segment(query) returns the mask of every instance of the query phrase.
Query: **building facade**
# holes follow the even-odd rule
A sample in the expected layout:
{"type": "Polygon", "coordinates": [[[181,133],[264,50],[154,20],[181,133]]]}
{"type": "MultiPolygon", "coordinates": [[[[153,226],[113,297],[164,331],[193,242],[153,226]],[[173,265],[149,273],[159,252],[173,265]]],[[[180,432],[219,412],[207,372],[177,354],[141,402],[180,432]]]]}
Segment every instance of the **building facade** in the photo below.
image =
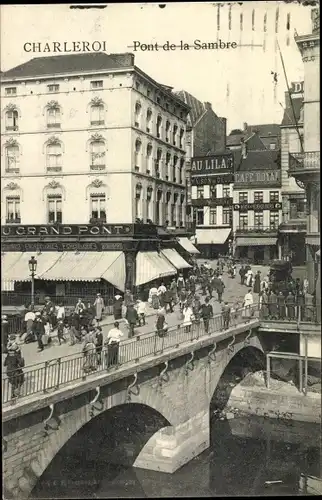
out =
{"type": "Polygon", "coordinates": [[[266,149],[247,151],[247,141],[242,148],[239,161],[237,161],[234,175],[233,196],[233,244],[235,258],[242,260],[247,259],[256,264],[268,264],[271,259],[281,258],[281,250],[278,246],[277,236],[282,214],[280,152],[266,149]]]}
{"type": "Polygon", "coordinates": [[[311,292],[316,291],[316,299],[319,309],[319,316],[321,312],[320,252],[320,80],[319,76],[320,68],[320,26],[319,9],[312,9],[312,33],[299,36],[296,36],[295,40],[301,53],[304,66],[304,142],[302,152],[291,154],[289,172],[305,190],[307,203],[307,225],[305,241],[306,245],[306,267],[311,292]]]}
{"type": "Polygon", "coordinates": [[[196,229],[196,238],[195,242],[202,255],[206,258],[216,258],[221,254],[229,254],[231,242],[230,238],[232,226],[233,180],[234,164],[234,156],[232,152],[225,152],[212,155],[192,158],[191,175],[191,180],[193,219],[196,229]]]}
{"type": "Polygon", "coordinates": [[[306,258],[305,245],[306,221],[306,199],[305,190],[296,182],[295,178],[289,176],[289,163],[290,153],[300,153],[301,149],[301,139],[303,142],[303,125],[304,109],[303,105],[304,95],[304,82],[293,82],[291,86],[291,93],[285,92],[285,107],[283,119],[281,125],[281,170],[282,186],[281,190],[282,200],[282,221],[279,227],[279,238],[282,254],[282,259],[291,260],[293,265],[297,266],[301,266],[305,265],[306,258]]]}
{"type": "Polygon", "coordinates": [[[186,215],[185,143],[187,116],[190,108],[167,87],[158,83],[135,66],[133,54],[108,54],[98,53],[37,58],[3,73],[1,80],[2,114],[1,118],[2,188],[1,223],[4,229],[2,233],[7,248],[21,249],[32,241],[36,249],[41,250],[44,244],[53,245],[71,243],[80,250],[83,242],[89,245],[94,234],[99,249],[104,244],[104,251],[117,248],[125,252],[123,285],[135,286],[135,261],[137,253],[143,244],[154,251],[160,243],[158,232],[147,226],[185,227],[186,215]],[[53,226],[73,228],[54,231],[53,226]]]}

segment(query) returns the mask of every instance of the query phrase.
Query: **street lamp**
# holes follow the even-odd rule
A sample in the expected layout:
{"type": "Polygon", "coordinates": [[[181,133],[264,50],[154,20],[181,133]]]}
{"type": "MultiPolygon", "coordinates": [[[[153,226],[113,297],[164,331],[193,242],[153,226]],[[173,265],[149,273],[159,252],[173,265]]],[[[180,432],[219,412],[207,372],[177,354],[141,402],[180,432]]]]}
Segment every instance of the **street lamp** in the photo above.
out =
{"type": "Polygon", "coordinates": [[[28,263],[30,272],[31,274],[31,305],[34,306],[34,281],[35,275],[37,268],[37,261],[34,256],[32,256],[28,263]]]}

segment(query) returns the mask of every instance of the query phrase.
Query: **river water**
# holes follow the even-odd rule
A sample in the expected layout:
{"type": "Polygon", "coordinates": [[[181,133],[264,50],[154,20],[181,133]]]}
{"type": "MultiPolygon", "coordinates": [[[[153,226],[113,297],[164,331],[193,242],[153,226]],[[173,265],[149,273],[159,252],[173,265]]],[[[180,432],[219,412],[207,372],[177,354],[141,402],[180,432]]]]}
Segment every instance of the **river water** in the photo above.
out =
{"type": "Polygon", "coordinates": [[[321,431],[319,425],[298,422],[282,421],[245,416],[223,421],[213,419],[211,427],[211,447],[172,475],[128,467],[108,465],[105,460],[91,460],[87,453],[86,442],[83,443],[83,451],[73,455],[66,450],[64,454],[59,454],[44,474],[32,493],[31,498],[72,498],[177,497],[194,496],[198,497],[260,495],[260,496],[317,495],[322,493],[321,454],[321,431]]]}

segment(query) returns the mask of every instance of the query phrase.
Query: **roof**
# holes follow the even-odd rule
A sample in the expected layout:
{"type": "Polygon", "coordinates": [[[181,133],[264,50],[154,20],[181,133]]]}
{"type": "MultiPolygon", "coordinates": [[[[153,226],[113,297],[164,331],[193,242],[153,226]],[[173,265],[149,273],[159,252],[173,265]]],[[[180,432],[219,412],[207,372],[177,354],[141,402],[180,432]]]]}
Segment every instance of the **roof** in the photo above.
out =
{"type": "Polygon", "coordinates": [[[246,132],[246,138],[247,138],[257,131],[259,137],[279,136],[280,132],[280,125],[278,124],[265,124],[261,125],[247,125],[245,132],[246,132]]]}
{"type": "Polygon", "coordinates": [[[265,144],[264,144],[262,139],[259,137],[258,133],[253,133],[252,135],[248,137],[245,141],[247,144],[248,151],[249,150],[263,150],[267,149],[265,144]]]}
{"type": "Polygon", "coordinates": [[[227,147],[228,146],[236,146],[241,144],[241,140],[244,136],[244,134],[242,132],[241,134],[237,134],[229,135],[226,140],[227,147]]]}
{"type": "Polygon", "coordinates": [[[128,60],[128,67],[134,65],[134,56],[131,54],[113,54],[109,55],[101,52],[95,53],[71,54],[55,56],[41,57],[34,58],[3,73],[1,77],[8,78],[31,77],[76,72],[80,72],[104,70],[118,69],[126,66],[125,61],[128,60]],[[124,56],[123,58],[119,56],[124,56]]]}
{"type": "Polygon", "coordinates": [[[290,102],[288,103],[289,105],[284,109],[284,113],[281,125],[284,126],[291,126],[291,125],[295,126],[294,114],[295,112],[296,121],[299,122],[301,117],[301,113],[304,97],[299,97],[301,98],[292,98],[293,107],[294,109],[294,113],[290,102]]]}
{"type": "Polygon", "coordinates": [[[191,124],[193,127],[196,123],[201,117],[205,112],[206,110],[205,104],[200,101],[196,98],[184,90],[183,90],[173,93],[178,97],[185,103],[189,105],[191,109],[189,114],[191,120],[191,124]]]}
{"type": "Polygon", "coordinates": [[[243,131],[236,129],[232,130],[226,141],[227,146],[236,146],[241,145],[242,139],[248,141],[251,137],[253,143],[255,135],[260,138],[260,144],[258,141],[258,148],[262,146],[267,147],[269,143],[262,139],[269,139],[278,138],[280,133],[280,125],[276,124],[265,124],[263,125],[247,125],[243,131]]]}
{"type": "Polygon", "coordinates": [[[236,171],[276,170],[280,170],[280,152],[275,150],[262,150],[258,151],[254,150],[252,151],[248,151],[246,158],[241,158],[240,165],[236,164],[236,171]]]}

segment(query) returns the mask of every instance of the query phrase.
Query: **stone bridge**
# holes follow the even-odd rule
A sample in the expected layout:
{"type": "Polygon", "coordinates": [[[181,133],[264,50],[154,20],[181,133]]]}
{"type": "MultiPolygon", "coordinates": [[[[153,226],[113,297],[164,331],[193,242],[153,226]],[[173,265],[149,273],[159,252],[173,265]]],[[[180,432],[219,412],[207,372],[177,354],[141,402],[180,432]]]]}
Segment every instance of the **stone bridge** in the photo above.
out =
{"type": "Polygon", "coordinates": [[[101,440],[109,433],[109,440],[101,447],[110,463],[127,463],[136,467],[172,473],[208,447],[210,438],[210,405],[220,379],[232,360],[239,356],[249,365],[265,368],[265,353],[271,349],[271,336],[259,331],[259,318],[253,318],[248,322],[224,331],[202,336],[193,342],[184,342],[171,350],[109,372],[98,373],[92,378],[59,389],[49,394],[38,394],[20,401],[15,405],[3,408],[3,465],[5,498],[28,498],[37,482],[58,454],[80,433],[85,432],[82,442],[87,454],[91,454],[91,443],[101,440]],[[113,440],[110,433],[117,428],[114,434],[113,440]],[[128,441],[124,436],[129,433],[128,441]],[[121,435],[124,442],[119,442],[121,435]]]}

